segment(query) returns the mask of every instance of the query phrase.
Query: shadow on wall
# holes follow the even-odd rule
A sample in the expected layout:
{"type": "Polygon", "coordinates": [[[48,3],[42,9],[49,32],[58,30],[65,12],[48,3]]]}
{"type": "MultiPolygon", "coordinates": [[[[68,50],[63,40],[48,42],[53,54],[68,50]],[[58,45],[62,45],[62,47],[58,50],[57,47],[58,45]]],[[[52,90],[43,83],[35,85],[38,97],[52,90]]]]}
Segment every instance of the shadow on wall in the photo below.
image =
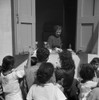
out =
{"type": "MultiPolygon", "coordinates": [[[[17,55],[13,56],[15,57],[15,67],[17,67],[23,63],[25,60],[26,62],[27,57],[28,59],[28,54],[24,55],[17,55]]],[[[23,65],[22,67],[24,67],[23,65]]]]}
{"type": "Polygon", "coordinates": [[[97,47],[98,35],[98,31],[99,23],[97,23],[95,30],[94,29],[91,37],[87,46],[86,52],[89,53],[93,53],[97,54],[97,49],[96,45],[97,47]]]}

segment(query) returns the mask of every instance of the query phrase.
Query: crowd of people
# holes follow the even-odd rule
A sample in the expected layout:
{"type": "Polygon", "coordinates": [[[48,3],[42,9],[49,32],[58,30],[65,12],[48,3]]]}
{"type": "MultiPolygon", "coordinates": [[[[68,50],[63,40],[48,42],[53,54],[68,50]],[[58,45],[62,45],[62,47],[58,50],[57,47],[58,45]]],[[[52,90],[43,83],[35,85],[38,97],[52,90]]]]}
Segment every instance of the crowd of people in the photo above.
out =
{"type": "Polygon", "coordinates": [[[38,48],[36,52],[36,57],[32,56],[33,53],[32,49],[29,50],[29,54],[26,66],[24,66],[24,69],[18,70],[16,70],[14,66],[15,62],[14,57],[9,55],[8,55],[3,58],[1,67],[0,72],[0,100],[98,100],[99,98],[98,94],[99,88],[98,89],[99,83],[99,79],[98,81],[99,75],[99,58],[94,58],[90,63],[80,64],[79,67],[80,68],[78,72],[79,73],[79,77],[77,78],[73,77],[75,76],[75,64],[71,52],[67,50],[64,50],[58,53],[61,67],[56,67],[50,62],[48,62],[49,54],[50,56],[50,52],[47,48],[41,47],[43,48],[38,48]]]}
{"type": "MultiPolygon", "coordinates": [[[[8,55],[4,57],[2,61],[2,65],[0,67],[0,100],[99,100],[99,94],[98,96],[99,90],[99,58],[93,58],[91,62],[90,63],[86,63],[80,64],[80,61],[78,66],[76,65],[76,61],[74,57],[72,56],[77,53],[74,53],[73,51],[65,49],[63,51],[62,49],[58,51],[55,49],[57,54],[59,55],[59,59],[60,67],[58,66],[53,65],[53,63],[48,61],[51,54],[51,51],[47,48],[43,47],[37,49],[36,52],[35,56],[33,56],[34,52],[35,51],[31,49],[33,48],[29,48],[29,53],[27,63],[24,67],[23,69],[19,70],[16,69],[14,65],[15,65],[15,61],[14,56],[12,56],[8,55]],[[75,77],[75,74],[79,74],[79,75],[75,77]],[[77,67],[79,67],[79,71],[78,69],[77,67]]],[[[60,48],[62,44],[59,42],[55,42],[58,43],[60,44],[58,45],[59,44],[56,45],[50,42],[53,42],[49,40],[49,42],[51,45],[50,48],[60,48]]],[[[58,33],[60,32],[55,32],[58,33]]]]}

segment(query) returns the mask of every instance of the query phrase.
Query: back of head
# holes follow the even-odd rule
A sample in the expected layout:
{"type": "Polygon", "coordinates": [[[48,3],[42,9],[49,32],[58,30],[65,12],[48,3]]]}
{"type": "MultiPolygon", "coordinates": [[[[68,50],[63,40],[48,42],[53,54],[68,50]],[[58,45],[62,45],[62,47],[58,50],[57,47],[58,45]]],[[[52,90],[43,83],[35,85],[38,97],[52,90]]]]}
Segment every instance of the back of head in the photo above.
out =
{"type": "Polygon", "coordinates": [[[36,65],[37,61],[37,57],[31,57],[31,66],[36,65]]]}
{"type": "Polygon", "coordinates": [[[14,57],[12,56],[7,55],[9,56],[5,56],[2,61],[2,71],[5,72],[13,68],[15,61],[14,62],[14,57]]]}
{"type": "Polygon", "coordinates": [[[99,58],[97,57],[96,57],[92,59],[90,63],[91,64],[93,65],[97,63],[99,64],[99,58]]]}
{"type": "Polygon", "coordinates": [[[74,61],[73,61],[71,52],[67,50],[63,50],[60,54],[59,52],[59,55],[61,66],[63,69],[68,70],[75,69],[75,66],[74,61]]]}
{"type": "Polygon", "coordinates": [[[47,61],[50,53],[48,49],[46,48],[38,48],[36,55],[37,56],[38,62],[42,62],[47,61]]]}
{"type": "Polygon", "coordinates": [[[85,63],[87,64],[81,64],[79,74],[82,79],[82,82],[85,82],[93,79],[95,75],[94,69],[93,68],[91,64],[85,63]]]}
{"type": "Polygon", "coordinates": [[[93,67],[96,71],[98,67],[99,69],[99,58],[97,57],[96,57],[92,59],[90,63],[90,64],[94,66],[93,67]]]}
{"type": "Polygon", "coordinates": [[[41,64],[37,72],[37,80],[39,84],[44,84],[50,80],[50,79],[53,75],[54,70],[54,66],[52,64],[48,62],[45,62],[41,64]]]}
{"type": "Polygon", "coordinates": [[[71,86],[73,82],[75,71],[75,66],[74,61],[73,61],[71,52],[66,50],[63,50],[59,55],[60,58],[61,68],[65,70],[65,78],[63,84],[65,88],[69,88],[71,86]],[[69,81],[68,82],[68,80],[69,80],[69,81]]]}

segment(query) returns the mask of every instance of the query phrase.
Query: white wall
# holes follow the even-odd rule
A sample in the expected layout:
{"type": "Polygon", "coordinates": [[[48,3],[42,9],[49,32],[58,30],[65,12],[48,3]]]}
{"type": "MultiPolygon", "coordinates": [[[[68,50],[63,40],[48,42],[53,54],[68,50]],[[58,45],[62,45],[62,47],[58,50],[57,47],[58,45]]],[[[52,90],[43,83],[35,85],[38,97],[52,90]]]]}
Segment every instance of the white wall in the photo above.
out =
{"type": "Polygon", "coordinates": [[[95,57],[99,57],[99,55],[95,54],[88,54],[88,62],[89,64],[91,60],[95,57]]]}
{"type": "Polygon", "coordinates": [[[2,58],[7,55],[12,55],[12,36],[11,21],[11,0],[0,0],[0,63],[1,65],[2,58]]]}

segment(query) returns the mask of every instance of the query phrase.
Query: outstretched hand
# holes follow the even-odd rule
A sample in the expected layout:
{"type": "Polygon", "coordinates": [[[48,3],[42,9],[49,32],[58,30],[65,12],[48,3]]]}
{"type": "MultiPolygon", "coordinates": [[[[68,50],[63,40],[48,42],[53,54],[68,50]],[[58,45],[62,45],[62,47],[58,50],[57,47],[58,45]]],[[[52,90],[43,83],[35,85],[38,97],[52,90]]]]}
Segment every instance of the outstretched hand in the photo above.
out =
{"type": "Polygon", "coordinates": [[[29,48],[29,50],[28,51],[30,55],[33,55],[34,53],[34,47],[33,49],[30,45],[29,48]]]}
{"type": "Polygon", "coordinates": [[[34,47],[33,49],[30,45],[29,47],[29,50],[28,51],[29,55],[27,61],[26,66],[23,67],[26,68],[27,68],[31,66],[31,55],[35,54],[34,53],[34,47]]]}

